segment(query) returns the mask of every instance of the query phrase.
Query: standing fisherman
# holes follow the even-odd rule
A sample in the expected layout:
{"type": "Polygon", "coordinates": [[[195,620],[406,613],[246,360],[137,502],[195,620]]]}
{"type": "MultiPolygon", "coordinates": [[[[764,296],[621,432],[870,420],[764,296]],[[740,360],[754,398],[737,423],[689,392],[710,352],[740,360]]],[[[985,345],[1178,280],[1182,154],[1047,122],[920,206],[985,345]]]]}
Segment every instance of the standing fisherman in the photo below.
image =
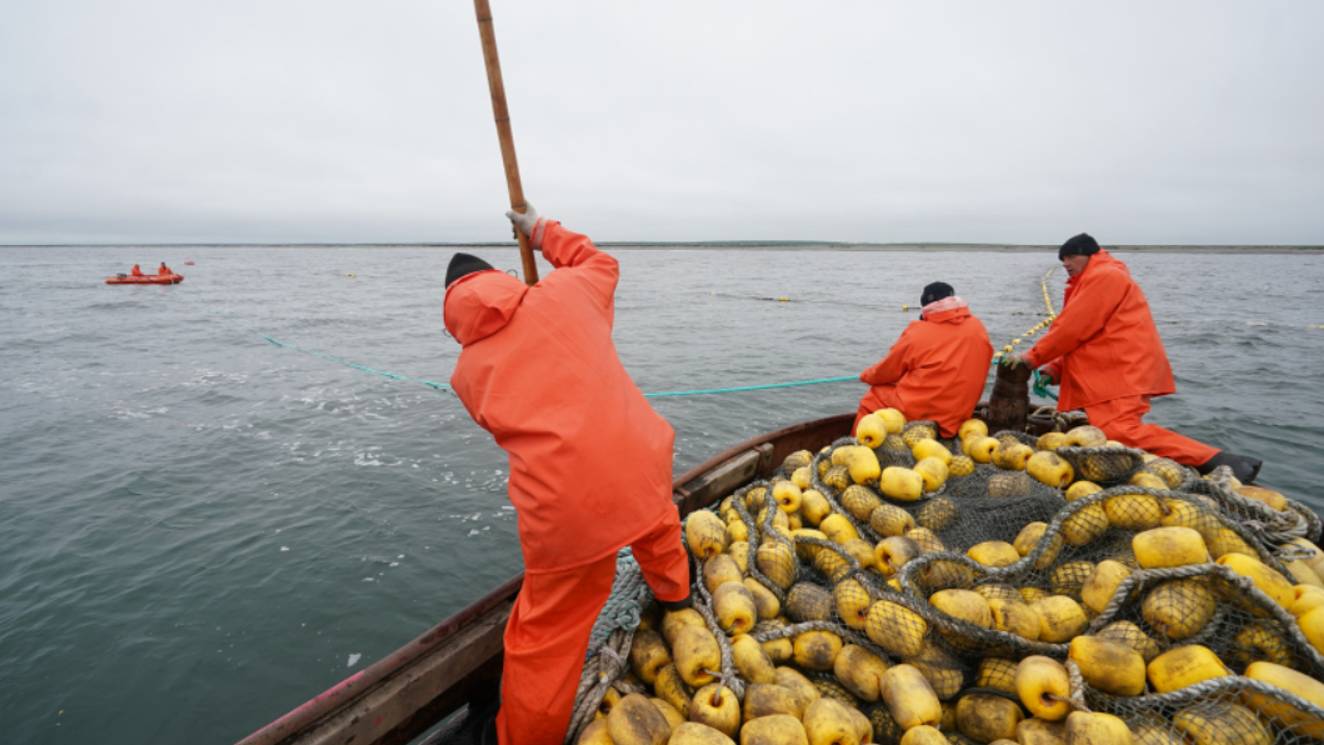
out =
{"type": "Polygon", "coordinates": [[[447,270],[444,310],[445,327],[463,347],[450,383],[475,422],[491,433],[510,458],[509,497],[516,509],[526,574],[504,635],[504,669],[496,727],[500,745],[560,745],[568,726],[592,627],[612,589],[618,549],[629,544],[653,593],[666,609],[689,605],[689,560],[681,543],[678,511],[670,499],[674,430],[649,405],[620,362],[611,337],[619,269],[616,259],[597,249],[588,238],[542,218],[529,206],[526,212],[506,214],[556,270],[532,287],[469,254],[456,253],[447,270]]]}
{"type": "Polygon", "coordinates": [[[1100,428],[1110,438],[1208,473],[1220,465],[1229,465],[1237,478],[1245,483],[1254,480],[1262,464],[1258,459],[1223,451],[1156,425],[1141,422],[1150,409],[1150,398],[1175,393],[1175,384],[1166,354],[1144,295],[1125,264],[1101,248],[1093,237],[1082,232],[1066,241],[1059,249],[1059,257],[1069,276],[1062,310],[1045,336],[1020,358],[1008,358],[1009,363],[1023,362],[1032,368],[1042,368],[1052,380],[1060,381],[1059,410],[1084,409],[1091,424],[1100,428]]]}

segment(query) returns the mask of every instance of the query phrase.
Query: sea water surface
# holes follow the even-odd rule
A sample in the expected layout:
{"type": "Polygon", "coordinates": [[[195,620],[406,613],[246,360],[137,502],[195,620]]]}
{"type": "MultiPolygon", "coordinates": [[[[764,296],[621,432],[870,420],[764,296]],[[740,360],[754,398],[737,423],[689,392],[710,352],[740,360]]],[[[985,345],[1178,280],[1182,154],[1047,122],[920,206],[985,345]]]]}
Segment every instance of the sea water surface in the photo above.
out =
{"type": "MultiPolygon", "coordinates": [[[[311,350],[382,370],[445,383],[459,350],[442,328],[442,280],[452,249],[417,247],[0,247],[0,351],[0,709],[4,743],[231,743],[397,647],[520,570],[515,516],[504,496],[506,459],[452,396],[413,381],[394,380],[299,350],[311,350]],[[179,286],[105,286],[103,276],[164,260],[187,277],[179,286]]],[[[1056,264],[1053,251],[1006,253],[621,248],[615,338],[624,364],[644,391],[717,387],[853,374],[879,359],[909,320],[923,284],[944,279],[969,301],[999,347],[1044,317],[1039,278],[1056,264]]],[[[1185,253],[1120,253],[1145,288],[1176,374],[1179,394],[1155,402],[1152,419],[1217,445],[1265,458],[1263,478],[1299,499],[1324,508],[1324,262],[1319,255],[1185,253]]],[[[677,473],[741,439],[802,420],[852,410],[864,387],[841,383],[717,396],[658,399],[653,404],[677,429],[677,473]]],[[[503,269],[520,265],[511,249],[475,249],[503,269]]],[[[1063,273],[1050,277],[1054,303],[1060,305],[1063,273]]]]}

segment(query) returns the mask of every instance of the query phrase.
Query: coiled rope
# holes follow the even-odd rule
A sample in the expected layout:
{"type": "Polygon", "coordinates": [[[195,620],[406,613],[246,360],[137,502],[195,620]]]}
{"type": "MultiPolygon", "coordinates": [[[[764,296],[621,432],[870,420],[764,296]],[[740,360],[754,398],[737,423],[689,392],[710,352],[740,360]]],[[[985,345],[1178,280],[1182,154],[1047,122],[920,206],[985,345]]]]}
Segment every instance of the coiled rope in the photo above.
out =
{"type": "Polygon", "coordinates": [[[628,547],[618,552],[612,590],[591,631],[583,670],[576,694],[569,732],[578,732],[592,719],[607,689],[620,679],[628,664],[628,658],[635,631],[639,625],[641,609],[652,597],[651,591],[643,579],[641,570],[628,547]]]}

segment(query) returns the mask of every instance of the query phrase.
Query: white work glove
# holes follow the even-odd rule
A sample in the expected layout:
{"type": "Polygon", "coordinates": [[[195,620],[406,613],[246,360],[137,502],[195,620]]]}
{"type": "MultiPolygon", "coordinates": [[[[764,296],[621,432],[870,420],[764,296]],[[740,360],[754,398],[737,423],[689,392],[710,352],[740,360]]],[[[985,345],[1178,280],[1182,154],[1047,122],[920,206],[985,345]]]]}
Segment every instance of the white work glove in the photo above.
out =
{"type": "Polygon", "coordinates": [[[535,249],[541,249],[542,232],[539,228],[540,217],[532,204],[525,202],[525,212],[521,213],[511,210],[505,213],[506,217],[512,222],[514,229],[528,237],[531,246],[535,249]]]}

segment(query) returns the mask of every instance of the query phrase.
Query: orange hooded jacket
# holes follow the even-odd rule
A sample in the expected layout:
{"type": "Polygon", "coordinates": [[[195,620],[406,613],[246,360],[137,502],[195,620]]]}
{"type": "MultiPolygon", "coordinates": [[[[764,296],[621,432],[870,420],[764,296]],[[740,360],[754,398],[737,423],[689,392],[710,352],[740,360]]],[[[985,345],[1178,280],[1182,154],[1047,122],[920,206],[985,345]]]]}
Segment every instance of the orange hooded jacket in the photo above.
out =
{"type": "Polygon", "coordinates": [[[1100,249],[1091,258],[1082,273],[1068,279],[1062,310],[1045,336],[1024,355],[1025,362],[1032,367],[1047,365],[1047,370],[1060,384],[1059,411],[1077,409],[1125,397],[1167,395],[1175,392],[1175,384],[1167,357],[1144,295],[1124,263],[1100,249]]]}
{"type": "Polygon", "coordinates": [[[873,387],[860,401],[860,411],[865,412],[888,407],[897,407],[909,420],[930,419],[936,421],[943,437],[952,437],[963,421],[970,417],[983,391],[993,350],[984,326],[959,298],[947,298],[931,305],[937,307],[925,312],[921,319],[910,323],[884,359],[862,373],[859,379],[873,387]]]}
{"type": "Polygon", "coordinates": [[[615,290],[619,275],[617,260],[599,250],[585,237],[546,220],[541,252],[556,269],[532,288],[499,270],[480,271],[458,279],[445,291],[444,326],[463,347],[450,383],[474,420],[492,435],[509,456],[509,497],[516,509],[526,572],[567,570],[613,554],[677,513],[670,496],[674,430],[651,408],[618,359],[612,339],[615,290]]]}

